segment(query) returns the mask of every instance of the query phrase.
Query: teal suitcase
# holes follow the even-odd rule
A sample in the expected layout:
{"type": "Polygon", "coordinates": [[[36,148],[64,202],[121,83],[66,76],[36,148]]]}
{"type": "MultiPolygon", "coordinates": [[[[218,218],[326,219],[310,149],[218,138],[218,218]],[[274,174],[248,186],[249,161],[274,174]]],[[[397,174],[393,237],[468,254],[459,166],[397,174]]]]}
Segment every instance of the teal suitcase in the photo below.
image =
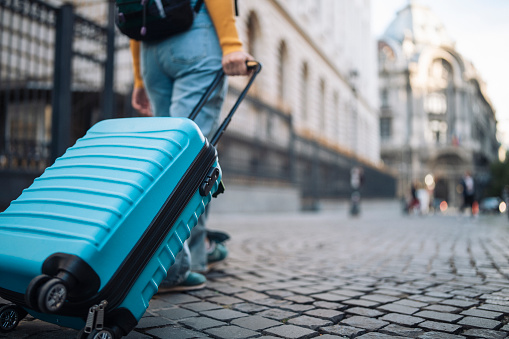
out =
{"type": "MultiPolygon", "coordinates": [[[[41,320],[80,330],[77,338],[119,338],[127,334],[137,325],[166,274],[212,196],[222,192],[221,173],[215,146],[262,65],[257,63],[251,79],[214,137],[209,142],[190,118],[131,118],[106,120],[96,124],[14,201],[0,216],[0,296],[12,303],[0,306],[0,332],[12,331],[27,313],[41,320]]],[[[191,118],[195,117],[223,75],[221,71],[211,87],[191,114],[191,118]]]]}

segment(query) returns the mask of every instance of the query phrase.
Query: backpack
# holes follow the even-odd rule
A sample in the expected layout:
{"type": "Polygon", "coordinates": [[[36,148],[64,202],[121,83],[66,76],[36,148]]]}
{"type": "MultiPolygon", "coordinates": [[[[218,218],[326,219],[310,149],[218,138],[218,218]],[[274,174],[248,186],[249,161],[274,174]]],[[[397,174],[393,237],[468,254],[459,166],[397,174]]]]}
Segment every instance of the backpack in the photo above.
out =
{"type": "Polygon", "coordinates": [[[195,14],[199,11],[203,3],[203,0],[198,0],[193,9],[189,0],[116,0],[116,15],[115,22],[120,31],[132,39],[140,41],[154,41],[163,39],[184,31],[190,28],[193,22],[195,14]]]}

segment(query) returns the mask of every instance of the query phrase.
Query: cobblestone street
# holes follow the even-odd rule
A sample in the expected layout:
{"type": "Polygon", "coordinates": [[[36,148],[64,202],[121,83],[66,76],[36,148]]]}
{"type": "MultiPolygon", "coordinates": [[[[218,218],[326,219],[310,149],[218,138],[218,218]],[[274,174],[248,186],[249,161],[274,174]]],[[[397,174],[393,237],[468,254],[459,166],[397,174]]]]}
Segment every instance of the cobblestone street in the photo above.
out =
{"type": "MultiPolygon", "coordinates": [[[[227,231],[233,238],[227,243],[230,253],[228,260],[208,273],[207,288],[194,292],[157,295],[136,329],[126,338],[309,338],[441,338],[506,338],[509,331],[509,221],[506,215],[483,215],[473,218],[452,213],[448,215],[403,216],[397,202],[364,203],[361,217],[350,218],[345,207],[316,213],[241,215],[211,215],[209,228],[227,231]]],[[[19,325],[16,331],[8,334],[0,334],[0,338],[74,338],[76,331],[60,328],[29,317],[19,325]]]]}

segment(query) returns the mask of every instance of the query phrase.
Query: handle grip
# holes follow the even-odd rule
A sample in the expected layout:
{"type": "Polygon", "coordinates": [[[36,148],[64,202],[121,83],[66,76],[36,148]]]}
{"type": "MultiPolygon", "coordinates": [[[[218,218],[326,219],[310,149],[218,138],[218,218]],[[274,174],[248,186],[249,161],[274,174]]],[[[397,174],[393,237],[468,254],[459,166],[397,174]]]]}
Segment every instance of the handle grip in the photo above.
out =
{"type": "MultiPolygon", "coordinates": [[[[247,93],[259,72],[260,72],[262,68],[262,64],[257,61],[246,61],[246,65],[249,71],[251,71],[251,76],[247,84],[241,93],[227,116],[223,121],[214,135],[211,140],[211,144],[215,146],[229,124],[234,114],[238,108],[240,104],[247,94],[247,93]]],[[[223,69],[221,68],[214,79],[189,116],[189,119],[194,120],[198,114],[205,104],[212,93],[217,87],[225,75],[223,69]]]]}

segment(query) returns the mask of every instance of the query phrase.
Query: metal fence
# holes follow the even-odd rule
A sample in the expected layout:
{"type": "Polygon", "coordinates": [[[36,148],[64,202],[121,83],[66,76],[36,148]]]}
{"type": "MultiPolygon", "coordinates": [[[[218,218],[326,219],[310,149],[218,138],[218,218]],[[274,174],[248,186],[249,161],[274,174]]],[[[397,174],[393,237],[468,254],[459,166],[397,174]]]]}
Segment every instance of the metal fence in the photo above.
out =
{"type": "MultiPolygon", "coordinates": [[[[53,6],[41,0],[0,0],[0,188],[0,209],[4,208],[47,167],[98,120],[135,114],[130,105],[130,84],[115,79],[114,54],[125,53],[128,48],[128,40],[115,32],[113,21],[113,3],[109,2],[107,25],[101,25],[76,14],[71,5],[53,6]]],[[[351,167],[359,165],[358,161],[310,140],[295,135],[291,117],[265,104],[253,97],[248,97],[243,108],[258,115],[254,120],[262,127],[254,136],[236,132],[231,127],[218,145],[223,171],[232,180],[281,183],[299,188],[303,198],[315,202],[322,198],[350,196],[349,175],[351,167]]],[[[366,175],[365,191],[367,196],[394,196],[395,179],[389,174],[369,166],[364,166],[366,175]]],[[[237,95],[237,91],[231,87],[230,99],[237,95]]]]}

